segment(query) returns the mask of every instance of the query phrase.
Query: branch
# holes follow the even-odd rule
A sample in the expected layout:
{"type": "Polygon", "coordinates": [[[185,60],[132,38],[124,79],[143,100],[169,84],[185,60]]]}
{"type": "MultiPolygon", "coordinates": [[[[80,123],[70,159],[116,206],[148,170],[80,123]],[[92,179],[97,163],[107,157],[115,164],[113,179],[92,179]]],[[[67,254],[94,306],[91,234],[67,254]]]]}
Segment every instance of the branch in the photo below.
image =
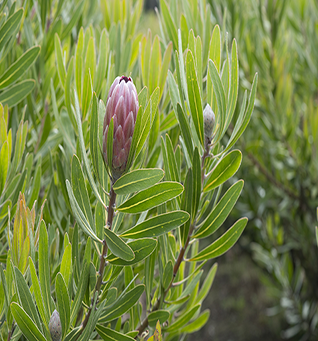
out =
{"type": "MultiPolygon", "coordinates": [[[[105,268],[106,264],[106,260],[108,249],[106,241],[104,238],[103,243],[103,248],[102,253],[100,259],[100,264],[98,274],[99,276],[95,286],[95,289],[92,297],[91,304],[88,311],[82,324],[81,333],[80,331],[79,336],[83,331],[85,328],[87,324],[92,310],[93,302],[96,292],[98,296],[99,295],[101,288],[105,268]]],[[[116,194],[113,189],[113,184],[111,184],[111,189],[109,195],[110,195],[110,199],[109,203],[107,221],[107,228],[111,229],[112,227],[116,197],[116,194]]]]}
{"type": "MultiPolygon", "coordinates": [[[[195,227],[195,224],[191,224],[189,230],[187,239],[185,244],[181,249],[173,269],[173,277],[168,287],[164,292],[162,296],[158,298],[151,310],[152,313],[160,308],[160,303],[163,302],[169,291],[175,279],[177,273],[181,264],[184,259],[184,256],[189,244],[191,237],[192,234],[195,227]]],[[[202,171],[201,172],[201,186],[203,187],[204,176],[204,172],[205,168],[204,166],[205,160],[209,155],[210,146],[208,142],[209,141],[206,141],[205,146],[205,150],[203,155],[201,159],[202,160],[201,167],[202,171]]],[[[148,315],[142,322],[137,329],[138,330],[138,334],[135,338],[135,340],[139,334],[140,336],[148,326],[149,321],[148,320],[148,315]]]]}

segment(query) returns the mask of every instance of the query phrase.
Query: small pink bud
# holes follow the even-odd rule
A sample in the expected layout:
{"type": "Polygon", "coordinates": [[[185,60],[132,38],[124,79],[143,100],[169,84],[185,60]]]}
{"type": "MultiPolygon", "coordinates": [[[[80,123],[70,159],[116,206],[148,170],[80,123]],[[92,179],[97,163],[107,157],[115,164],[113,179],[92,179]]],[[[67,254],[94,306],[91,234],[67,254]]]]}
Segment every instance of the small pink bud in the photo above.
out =
{"type": "Polygon", "coordinates": [[[115,79],[109,90],[107,101],[103,127],[103,154],[105,162],[107,163],[107,138],[110,122],[113,117],[114,128],[113,133],[113,151],[112,164],[108,166],[110,167],[113,179],[116,180],[123,174],[126,168],[133,134],[139,107],[137,92],[132,80],[130,77],[122,76],[115,79]]]}
{"type": "Polygon", "coordinates": [[[57,310],[53,310],[55,311],[53,312],[49,322],[49,330],[53,341],[60,341],[62,337],[62,328],[59,314],[57,310]]]}

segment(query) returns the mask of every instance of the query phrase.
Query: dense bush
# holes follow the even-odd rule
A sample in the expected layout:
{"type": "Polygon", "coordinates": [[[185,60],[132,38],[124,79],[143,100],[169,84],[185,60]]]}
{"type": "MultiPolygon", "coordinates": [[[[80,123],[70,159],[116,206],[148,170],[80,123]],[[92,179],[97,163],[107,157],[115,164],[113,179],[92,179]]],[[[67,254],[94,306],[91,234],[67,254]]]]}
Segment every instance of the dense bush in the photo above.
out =
{"type": "Polygon", "coordinates": [[[75,340],[102,339],[131,340],[138,338],[177,340],[201,328],[208,320],[209,310],[201,311],[201,305],[211,287],[217,268],[216,262],[209,270],[206,261],[222,255],[235,244],[246,226],[247,218],[240,218],[225,232],[219,229],[232,210],[243,188],[243,180],[238,180],[225,192],[222,185],[236,173],[241,163],[242,153],[232,149],[250,121],[256,95],[257,75],[243,95],[239,89],[238,47],[234,39],[230,47],[226,33],[214,24],[210,6],[204,1],[183,1],[181,7],[175,2],[160,1],[159,21],[161,36],[143,35],[138,29],[143,1],[26,1],[19,8],[17,2],[3,1],[1,5],[0,32],[0,231],[1,262],[0,279],[1,338],[9,340],[75,340]],[[204,248],[201,240],[216,233],[217,237],[204,248]],[[126,111],[134,104],[139,108],[137,118],[133,109],[126,111]],[[241,104],[236,112],[237,99],[242,96],[241,104]],[[205,281],[199,281],[206,270],[205,281]]]}
{"type": "Polygon", "coordinates": [[[277,306],[271,309],[271,314],[283,314],[289,326],[281,335],[285,338],[292,338],[296,340],[316,340],[318,331],[318,315],[317,311],[318,297],[318,270],[316,264],[318,250],[315,241],[314,228],[316,221],[318,166],[317,162],[318,104],[318,70],[317,66],[318,52],[318,7],[316,1],[240,1],[239,4],[230,0],[225,2],[221,1],[210,1],[212,11],[218,21],[224,22],[231,35],[238,39],[242,83],[251,81],[254,73],[258,71],[260,79],[255,113],[248,130],[241,141],[245,156],[241,169],[240,176],[248,180],[238,207],[238,216],[243,212],[251,219],[244,243],[246,249],[253,253],[254,258],[268,273],[266,283],[277,300],[277,306]]]}

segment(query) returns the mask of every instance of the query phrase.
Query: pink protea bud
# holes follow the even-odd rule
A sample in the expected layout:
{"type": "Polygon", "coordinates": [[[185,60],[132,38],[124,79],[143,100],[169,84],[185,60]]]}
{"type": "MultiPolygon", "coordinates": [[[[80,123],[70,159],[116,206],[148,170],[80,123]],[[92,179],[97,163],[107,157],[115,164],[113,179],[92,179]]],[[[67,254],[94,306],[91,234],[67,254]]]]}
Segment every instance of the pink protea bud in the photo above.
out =
{"type": "Polygon", "coordinates": [[[108,165],[111,170],[113,180],[117,180],[122,175],[126,168],[136,120],[137,114],[139,107],[137,91],[131,77],[121,76],[116,78],[110,88],[108,95],[106,107],[106,112],[103,125],[103,154],[105,162],[107,163],[107,138],[109,126],[112,118],[114,126],[113,135],[113,149],[112,164],[108,165]]]}
{"type": "Polygon", "coordinates": [[[204,130],[204,134],[209,143],[211,142],[212,135],[215,122],[215,115],[212,109],[209,104],[207,104],[203,112],[204,130]]]}
{"type": "Polygon", "coordinates": [[[62,337],[62,328],[59,314],[57,310],[53,310],[55,311],[53,312],[49,322],[49,330],[53,341],[60,341],[62,337]]]}

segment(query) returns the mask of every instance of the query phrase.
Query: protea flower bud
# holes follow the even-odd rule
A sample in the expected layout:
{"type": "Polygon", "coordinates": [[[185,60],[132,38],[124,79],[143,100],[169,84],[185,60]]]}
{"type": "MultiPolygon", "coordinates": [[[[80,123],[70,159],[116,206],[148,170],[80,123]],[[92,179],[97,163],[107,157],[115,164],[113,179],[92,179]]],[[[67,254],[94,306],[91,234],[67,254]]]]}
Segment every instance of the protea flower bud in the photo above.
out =
{"type": "Polygon", "coordinates": [[[55,311],[53,312],[49,322],[49,330],[53,341],[60,341],[62,337],[62,328],[59,314],[57,310],[53,310],[55,311]]]}
{"type": "Polygon", "coordinates": [[[130,77],[123,76],[116,78],[110,88],[107,100],[106,109],[106,113],[104,118],[103,131],[103,154],[105,162],[107,163],[107,136],[110,122],[113,117],[114,128],[113,133],[113,149],[112,164],[108,165],[111,170],[113,179],[116,180],[122,175],[126,168],[128,158],[133,134],[139,105],[137,92],[132,80],[130,77]]]}
{"type": "Polygon", "coordinates": [[[209,104],[207,104],[203,112],[204,130],[204,134],[209,143],[211,142],[212,135],[215,122],[215,115],[212,109],[209,104]]]}

